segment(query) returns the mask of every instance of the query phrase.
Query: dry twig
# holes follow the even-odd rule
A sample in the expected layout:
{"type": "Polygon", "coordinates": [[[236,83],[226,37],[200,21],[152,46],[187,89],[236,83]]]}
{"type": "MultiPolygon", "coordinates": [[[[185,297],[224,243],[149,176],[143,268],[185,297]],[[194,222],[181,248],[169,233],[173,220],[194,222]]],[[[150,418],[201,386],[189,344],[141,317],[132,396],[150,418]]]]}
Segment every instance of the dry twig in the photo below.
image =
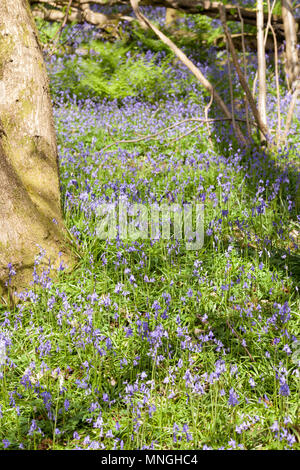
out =
{"type": "Polygon", "coordinates": [[[212,104],[213,100],[213,95],[211,95],[209,103],[207,105],[204,110],[204,113],[206,121],[208,133],[208,137],[211,148],[213,146],[211,136],[211,131],[209,123],[208,114],[208,112],[212,104]]]}

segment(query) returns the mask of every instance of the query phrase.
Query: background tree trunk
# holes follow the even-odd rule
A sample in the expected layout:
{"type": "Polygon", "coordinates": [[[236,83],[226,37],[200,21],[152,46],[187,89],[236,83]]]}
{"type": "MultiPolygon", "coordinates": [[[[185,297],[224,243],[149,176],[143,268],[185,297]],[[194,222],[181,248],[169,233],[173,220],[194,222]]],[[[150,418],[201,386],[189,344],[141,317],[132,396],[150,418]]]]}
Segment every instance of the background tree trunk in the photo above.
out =
{"type": "Polygon", "coordinates": [[[257,48],[258,70],[258,110],[260,114],[263,123],[267,128],[267,121],[266,98],[267,95],[266,90],[266,59],[265,55],[264,34],[264,19],[263,4],[263,0],[258,0],[257,3],[257,48]]]}
{"type": "Polygon", "coordinates": [[[27,0],[1,0],[0,5],[0,183],[0,286],[3,290],[9,275],[7,267],[8,263],[12,263],[12,267],[16,273],[12,286],[25,287],[32,278],[32,270],[35,256],[39,253],[41,246],[47,253],[48,259],[57,260],[59,251],[63,253],[65,261],[70,258],[64,242],[64,229],[61,211],[56,140],[47,75],[35,26],[27,0]]]}
{"type": "Polygon", "coordinates": [[[297,47],[297,27],[293,12],[292,4],[291,0],[281,0],[282,8],[282,13],[285,36],[286,44],[286,65],[285,63],[287,77],[287,81],[290,88],[295,88],[297,80],[300,80],[300,67],[298,54],[297,47]]]}

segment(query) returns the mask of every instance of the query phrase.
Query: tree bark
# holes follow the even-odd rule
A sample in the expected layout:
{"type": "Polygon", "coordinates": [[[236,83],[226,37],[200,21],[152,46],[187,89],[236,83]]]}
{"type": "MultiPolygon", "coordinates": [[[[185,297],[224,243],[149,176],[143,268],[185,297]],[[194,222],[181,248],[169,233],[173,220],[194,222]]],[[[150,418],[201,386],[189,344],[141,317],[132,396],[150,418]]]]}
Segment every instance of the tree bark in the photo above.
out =
{"type": "Polygon", "coordinates": [[[263,0],[257,0],[257,47],[258,71],[258,110],[263,123],[267,128],[267,121],[266,98],[267,95],[266,90],[266,59],[265,55],[264,34],[264,19],[263,4],[263,0]]]}
{"type": "Polygon", "coordinates": [[[293,9],[291,0],[281,0],[282,8],[282,15],[283,19],[284,29],[286,44],[286,65],[287,80],[288,84],[291,89],[295,88],[297,80],[300,80],[300,67],[298,54],[297,47],[297,27],[295,19],[293,13],[293,9]]]}
{"type": "Polygon", "coordinates": [[[60,251],[65,262],[71,260],[64,238],[65,232],[61,213],[57,149],[47,75],[35,26],[27,0],[1,0],[0,5],[0,217],[0,290],[5,291],[5,285],[9,279],[8,263],[17,274],[9,281],[13,287],[22,288],[28,285],[31,280],[35,257],[39,254],[41,248],[46,251],[47,262],[51,257],[52,264],[57,266],[60,251]]]}

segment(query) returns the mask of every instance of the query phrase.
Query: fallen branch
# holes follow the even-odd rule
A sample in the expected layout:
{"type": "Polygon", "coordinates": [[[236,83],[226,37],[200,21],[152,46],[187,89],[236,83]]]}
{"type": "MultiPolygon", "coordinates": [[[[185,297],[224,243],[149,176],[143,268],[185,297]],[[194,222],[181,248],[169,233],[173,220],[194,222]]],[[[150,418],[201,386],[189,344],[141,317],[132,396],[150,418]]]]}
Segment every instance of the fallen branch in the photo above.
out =
{"type": "MultiPolygon", "coordinates": [[[[180,125],[187,122],[203,122],[207,123],[211,122],[215,122],[232,121],[232,118],[212,118],[208,119],[194,118],[189,118],[173,124],[153,134],[142,136],[136,139],[120,140],[114,142],[101,149],[103,153],[105,151],[109,148],[115,145],[126,143],[137,143],[145,140],[152,139],[156,138],[167,131],[179,126],[180,125]]],[[[246,122],[245,120],[236,118],[236,121],[242,122],[246,122]]],[[[196,126],[193,130],[194,131],[200,126],[196,126]]],[[[190,134],[185,134],[182,136],[189,135],[190,134]]]]}
{"type": "MultiPolygon", "coordinates": [[[[203,0],[141,0],[139,4],[144,5],[158,6],[168,8],[175,9],[188,14],[201,14],[213,18],[218,18],[220,2],[203,0]]],[[[240,22],[239,8],[245,24],[256,26],[256,13],[255,9],[245,8],[230,4],[225,5],[227,20],[230,21],[240,22]]],[[[75,0],[75,5],[79,7],[86,4],[96,4],[104,6],[125,5],[130,4],[130,0],[75,0]]],[[[284,33],[283,18],[279,15],[275,15],[273,14],[271,19],[275,32],[283,37],[284,33]]],[[[32,4],[43,4],[62,6],[66,4],[68,0],[28,0],[32,4]]],[[[268,14],[264,13],[264,25],[266,26],[268,19],[268,14]]],[[[296,19],[298,25],[300,27],[300,18],[296,19]]],[[[298,26],[298,31],[300,30],[298,26]]]]}
{"type": "Polygon", "coordinates": [[[63,26],[59,30],[60,33],[65,24],[75,22],[83,24],[85,22],[101,29],[105,30],[113,27],[116,31],[120,21],[133,21],[133,18],[122,13],[110,14],[106,14],[92,11],[89,6],[89,2],[79,4],[78,0],[69,1],[67,9],[68,14],[66,16],[62,10],[64,3],[61,3],[56,0],[51,2],[40,0],[38,2],[34,2],[32,9],[33,16],[48,21],[62,22],[63,26]],[[42,5],[46,5],[53,8],[46,8],[42,5]]]}

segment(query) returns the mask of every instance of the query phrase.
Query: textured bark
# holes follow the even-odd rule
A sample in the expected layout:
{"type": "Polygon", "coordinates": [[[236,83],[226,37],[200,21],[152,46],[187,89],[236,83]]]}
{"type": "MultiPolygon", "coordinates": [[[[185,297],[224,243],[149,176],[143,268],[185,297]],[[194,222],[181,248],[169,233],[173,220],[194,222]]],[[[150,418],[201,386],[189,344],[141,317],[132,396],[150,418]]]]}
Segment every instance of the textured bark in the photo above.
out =
{"type": "MultiPolygon", "coordinates": [[[[300,96],[300,80],[298,80],[297,84],[292,96],[287,115],[284,133],[282,139],[283,143],[286,143],[286,139],[289,132],[292,121],[294,115],[294,111],[296,106],[297,101],[300,96]]],[[[298,191],[299,195],[300,195],[300,190],[298,191]]]]}
{"type": "Polygon", "coordinates": [[[8,277],[8,262],[17,273],[13,280],[13,285],[24,288],[32,277],[32,270],[35,257],[42,247],[54,263],[58,261],[58,252],[63,252],[65,262],[70,258],[64,242],[64,229],[61,211],[56,140],[47,75],[34,23],[27,0],[1,0],[0,5],[0,183],[0,282],[3,290],[8,277]]]}
{"type": "Polygon", "coordinates": [[[292,4],[291,0],[282,0],[282,12],[284,28],[286,44],[286,63],[287,81],[290,88],[295,88],[297,80],[300,80],[300,67],[298,54],[297,47],[297,27],[293,12],[292,4]]]}
{"type": "Polygon", "coordinates": [[[260,114],[263,124],[267,127],[267,121],[266,98],[266,60],[265,56],[264,33],[264,21],[263,4],[263,0],[258,0],[257,3],[257,48],[258,70],[258,110],[260,114]]]}

